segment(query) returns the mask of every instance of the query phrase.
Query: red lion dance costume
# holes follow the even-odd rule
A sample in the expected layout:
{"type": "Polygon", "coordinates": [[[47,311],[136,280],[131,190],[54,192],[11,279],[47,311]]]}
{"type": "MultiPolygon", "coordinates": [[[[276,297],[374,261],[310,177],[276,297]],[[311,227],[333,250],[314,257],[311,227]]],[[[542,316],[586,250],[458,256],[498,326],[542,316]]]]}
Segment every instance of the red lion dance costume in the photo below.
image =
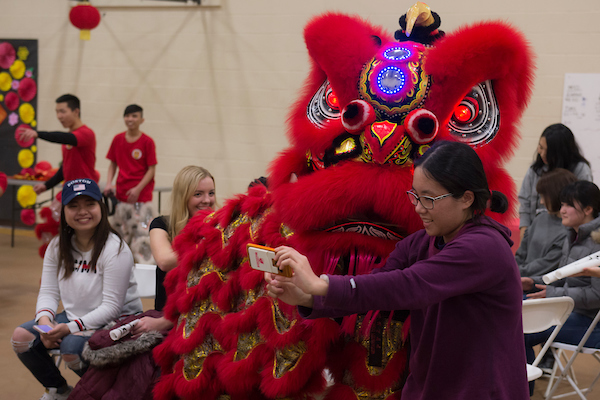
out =
{"type": "Polygon", "coordinates": [[[423,226],[404,192],[412,187],[412,161],[437,140],[461,141],[472,145],[482,158],[491,189],[503,191],[515,205],[515,183],[501,166],[512,153],[518,140],[516,125],[530,97],[533,72],[532,55],[522,35],[506,24],[497,22],[478,23],[445,36],[439,29],[440,18],[421,2],[400,19],[401,28],[393,38],[386,31],[359,18],[340,14],[327,13],[310,21],[304,34],[311,61],[311,71],[288,120],[291,145],[272,162],[267,186],[255,185],[245,194],[228,200],[220,211],[196,215],[175,241],[181,264],[167,276],[168,302],[164,313],[176,324],[166,340],[153,351],[164,373],[154,390],[157,399],[315,399],[398,399],[407,373],[409,312],[377,312],[338,319],[301,320],[295,308],[266,296],[263,273],[250,268],[245,244],[256,243],[272,247],[288,245],[307,255],[317,274],[364,274],[382,266],[397,241],[423,226]],[[323,370],[328,369],[334,379],[327,390],[323,370]]]}

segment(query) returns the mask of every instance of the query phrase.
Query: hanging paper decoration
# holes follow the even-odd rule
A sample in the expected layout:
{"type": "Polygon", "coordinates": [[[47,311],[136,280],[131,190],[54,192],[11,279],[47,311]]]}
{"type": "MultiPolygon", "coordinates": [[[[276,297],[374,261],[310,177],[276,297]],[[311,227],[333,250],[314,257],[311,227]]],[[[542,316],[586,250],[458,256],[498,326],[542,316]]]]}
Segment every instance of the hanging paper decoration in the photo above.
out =
{"type": "Polygon", "coordinates": [[[25,74],[26,67],[24,62],[20,60],[16,60],[10,67],[9,69],[14,79],[22,79],[25,74]]]}
{"type": "Polygon", "coordinates": [[[21,124],[15,131],[15,139],[17,143],[20,147],[30,147],[34,142],[34,138],[32,138],[28,140],[23,140],[20,135],[21,129],[30,129],[30,126],[29,126],[25,124],[21,124]]]}
{"type": "Polygon", "coordinates": [[[35,212],[33,209],[29,208],[30,209],[22,209],[21,212],[21,221],[26,225],[27,225],[31,226],[35,224],[36,219],[35,212]]]}
{"type": "Polygon", "coordinates": [[[28,102],[32,100],[36,96],[37,92],[37,85],[35,81],[29,77],[21,79],[18,90],[18,94],[24,102],[28,102]]]}
{"type": "Polygon", "coordinates": [[[4,100],[7,108],[12,111],[16,110],[19,106],[20,100],[19,102],[19,97],[16,92],[12,92],[7,93],[4,100]]]}
{"type": "Polygon", "coordinates": [[[5,91],[7,91],[11,89],[12,85],[12,78],[9,73],[5,72],[0,72],[0,90],[5,91]]]}
{"type": "Polygon", "coordinates": [[[22,121],[27,124],[31,123],[35,117],[35,111],[31,104],[27,103],[23,103],[19,108],[19,115],[22,121]]]}
{"type": "Polygon", "coordinates": [[[101,17],[98,10],[88,2],[84,1],[72,8],[69,14],[69,18],[72,24],[80,30],[80,40],[90,40],[91,35],[90,30],[96,28],[100,22],[101,17]]]}
{"type": "Polygon", "coordinates": [[[32,186],[28,185],[23,185],[18,189],[17,194],[17,200],[22,208],[27,208],[32,207],[36,203],[37,195],[34,190],[32,186]]]}
{"type": "Polygon", "coordinates": [[[14,62],[16,58],[16,52],[14,48],[10,43],[6,42],[2,42],[0,45],[0,68],[5,69],[9,69],[14,62]]]}
{"type": "Polygon", "coordinates": [[[27,168],[32,166],[34,162],[34,156],[32,151],[28,149],[23,149],[19,151],[18,155],[18,159],[19,165],[23,168],[27,168]]]}
{"type": "Polygon", "coordinates": [[[26,61],[29,56],[29,50],[28,48],[24,46],[20,46],[17,51],[17,57],[21,60],[26,61]]]}
{"type": "Polygon", "coordinates": [[[8,119],[9,125],[12,126],[16,125],[17,124],[19,120],[19,116],[14,112],[13,112],[9,115],[8,119]]]}

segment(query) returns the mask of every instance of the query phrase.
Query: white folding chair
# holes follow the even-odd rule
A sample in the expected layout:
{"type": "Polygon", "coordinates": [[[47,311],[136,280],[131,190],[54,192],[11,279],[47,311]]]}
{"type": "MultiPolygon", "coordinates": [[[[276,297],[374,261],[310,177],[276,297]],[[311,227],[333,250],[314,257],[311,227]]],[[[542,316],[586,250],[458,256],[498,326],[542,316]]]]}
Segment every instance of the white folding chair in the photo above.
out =
{"type": "Polygon", "coordinates": [[[545,394],[546,400],[567,397],[577,394],[583,400],[587,399],[586,394],[592,391],[593,387],[600,377],[600,370],[594,379],[587,388],[579,389],[577,380],[569,373],[576,357],[580,354],[587,354],[592,355],[600,364],[600,349],[585,347],[584,345],[588,339],[600,319],[600,310],[595,317],[578,345],[574,345],[558,342],[551,343],[551,350],[555,359],[555,365],[545,394]],[[554,396],[553,395],[565,377],[574,390],[570,392],[554,396]],[[571,356],[564,366],[561,360],[561,356],[565,350],[573,352],[571,356]],[[561,374],[556,379],[557,372],[561,374]]]}
{"type": "Polygon", "coordinates": [[[155,298],[156,294],[156,270],[157,266],[148,264],[135,264],[134,273],[135,278],[138,286],[138,294],[143,298],[155,298]]]}
{"type": "Polygon", "coordinates": [[[524,300],[522,313],[523,323],[523,329],[526,334],[542,332],[554,326],[556,326],[551,335],[545,343],[532,364],[527,364],[527,373],[528,381],[532,381],[542,376],[543,371],[537,366],[548,349],[570,314],[574,306],[574,302],[572,298],[566,297],[560,297],[524,300]]]}

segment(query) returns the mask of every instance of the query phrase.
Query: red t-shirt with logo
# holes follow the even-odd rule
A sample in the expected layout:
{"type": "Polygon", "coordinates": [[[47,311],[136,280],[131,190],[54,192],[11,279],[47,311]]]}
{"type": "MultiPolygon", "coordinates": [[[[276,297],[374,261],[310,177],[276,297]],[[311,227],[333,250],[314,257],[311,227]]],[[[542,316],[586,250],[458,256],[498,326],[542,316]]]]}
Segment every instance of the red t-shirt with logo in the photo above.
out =
{"type": "MultiPolygon", "coordinates": [[[[116,163],[119,169],[116,184],[116,196],[119,201],[126,202],[128,197],[126,193],[140,182],[150,166],[156,165],[157,163],[155,148],[155,144],[152,138],[143,133],[135,142],[129,143],[126,139],[126,132],[122,132],[114,137],[108,152],[106,158],[116,163]]],[[[152,194],[154,187],[154,178],[142,189],[137,202],[148,202],[152,200],[152,194]]]]}
{"type": "Polygon", "coordinates": [[[94,132],[88,126],[84,125],[71,132],[77,139],[77,146],[67,145],[62,145],[63,165],[62,163],[63,176],[65,182],[76,179],[85,178],[92,179],[97,182],[99,181],[99,174],[95,169],[95,163],[96,159],[95,155],[96,143],[94,132]]]}

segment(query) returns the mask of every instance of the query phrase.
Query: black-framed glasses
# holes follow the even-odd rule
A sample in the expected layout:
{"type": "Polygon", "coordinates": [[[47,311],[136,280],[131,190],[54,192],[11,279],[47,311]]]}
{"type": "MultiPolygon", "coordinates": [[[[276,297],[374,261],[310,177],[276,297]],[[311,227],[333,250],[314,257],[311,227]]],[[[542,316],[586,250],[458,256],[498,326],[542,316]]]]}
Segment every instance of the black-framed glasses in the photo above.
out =
{"type": "Polygon", "coordinates": [[[419,201],[424,209],[430,210],[434,208],[434,202],[447,197],[452,196],[452,193],[449,193],[435,197],[425,196],[419,196],[415,193],[410,190],[406,192],[408,196],[409,200],[413,206],[416,206],[419,201]]]}

